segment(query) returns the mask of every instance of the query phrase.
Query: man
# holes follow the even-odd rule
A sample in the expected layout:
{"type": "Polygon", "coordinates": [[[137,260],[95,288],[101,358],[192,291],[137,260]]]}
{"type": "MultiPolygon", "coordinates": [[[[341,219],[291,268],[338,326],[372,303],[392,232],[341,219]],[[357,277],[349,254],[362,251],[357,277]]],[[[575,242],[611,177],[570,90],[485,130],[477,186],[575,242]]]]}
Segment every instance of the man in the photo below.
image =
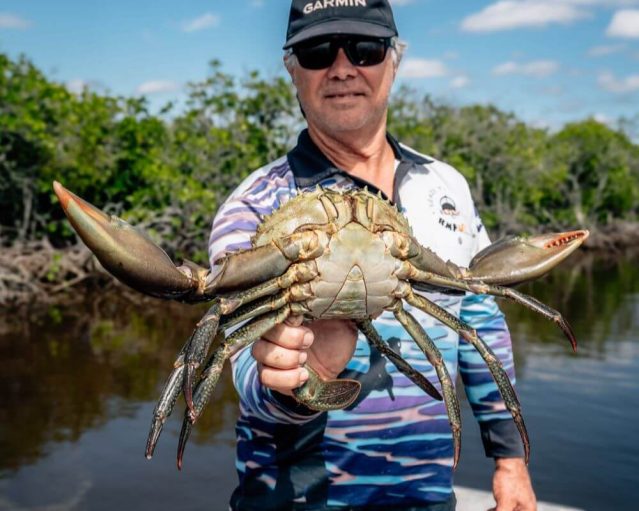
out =
{"type": "MultiPolygon", "coordinates": [[[[231,507],[238,510],[403,509],[442,511],[456,508],[452,485],[452,439],[444,405],[427,396],[366,343],[349,321],[323,320],[303,325],[300,318],[272,329],[263,339],[234,356],[234,381],[240,395],[241,413],[237,426],[239,486],[232,496],[231,507]],[[291,392],[309,377],[303,363],[307,362],[325,378],[344,376],[362,381],[362,394],[349,409],[323,413],[313,412],[295,401],[291,392]]],[[[489,243],[475,210],[465,179],[451,167],[400,145],[386,131],[388,99],[402,53],[388,0],[311,1],[293,0],[287,33],[285,62],[308,125],[291,153],[255,172],[237,188],[215,218],[210,243],[211,262],[226,252],[248,247],[262,215],[270,213],[301,190],[319,185],[339,189],[366,185],[371,190],[380,190],[402,208],[411,223],[416,238],[444,258],[466,267],[473,255],[489,243]]],[[[535,498],[524,461],[521,441],[483,361],[474,349],[451,331],[419,311],[412,311],[441,351],[454,381],[459,368],[473,410],[480,422],[487,455],[495,457],[494,492],[498,511],[535,510],[535,498]]],[[[514,374],[510,340],[503,317],[490,297],[429,294],[429,298],[471,324],[498,355],[512,380],[514,374]]],[[[382,337],[410,363],[435,382],[434,370],[390,312],[374,322],[382,337]]]]}

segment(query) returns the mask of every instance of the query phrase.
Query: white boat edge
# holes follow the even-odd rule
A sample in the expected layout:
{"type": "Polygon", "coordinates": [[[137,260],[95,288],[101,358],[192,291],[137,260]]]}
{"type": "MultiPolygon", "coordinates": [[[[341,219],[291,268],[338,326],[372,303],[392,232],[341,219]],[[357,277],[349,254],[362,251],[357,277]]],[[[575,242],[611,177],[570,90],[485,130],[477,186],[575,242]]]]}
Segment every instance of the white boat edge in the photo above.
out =
{"type": "MultiPolygon", "coordinates": [[[[456,486],[454,488],[457,500],[457,504],[456,511],[487,511],[491,509],[495,506],[495,501],[492,492],[456,486]]],[[[544,502],[538,502],[537,507],[537,511],[584,511],[582,508],[568,507],[556,504],[544,502]]]]}

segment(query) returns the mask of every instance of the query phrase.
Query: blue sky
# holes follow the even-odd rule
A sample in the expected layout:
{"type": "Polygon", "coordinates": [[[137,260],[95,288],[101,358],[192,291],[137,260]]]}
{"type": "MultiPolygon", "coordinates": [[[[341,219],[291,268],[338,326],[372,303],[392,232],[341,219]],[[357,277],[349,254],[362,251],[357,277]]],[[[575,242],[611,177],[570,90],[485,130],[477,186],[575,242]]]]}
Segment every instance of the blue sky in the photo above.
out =
{"type": "MultiPolygon", "coordinates": [[[[398,80],[453,105],[490,102],[536,125],[559,128],[563,123],[592,116],[607,122],[639,115],[639,0],[516,0],[486,1],[392,0],[400,37],[409,44],[398,80]]],[[[128,0],[93,1],[89,0],[0,0],[0,51],[15,57],[24,53],[49,77],[65,84],[74,91],[86,84],[93,89],[123,95],[146,94],[156,108],[171,99],[180,99],[185,82],[204,79],[210,59],[221,59],[224,70],[239,76],[256,68],[268,77],[283,72],[281,58],[289,6],[289,0],[128,0]]]]}

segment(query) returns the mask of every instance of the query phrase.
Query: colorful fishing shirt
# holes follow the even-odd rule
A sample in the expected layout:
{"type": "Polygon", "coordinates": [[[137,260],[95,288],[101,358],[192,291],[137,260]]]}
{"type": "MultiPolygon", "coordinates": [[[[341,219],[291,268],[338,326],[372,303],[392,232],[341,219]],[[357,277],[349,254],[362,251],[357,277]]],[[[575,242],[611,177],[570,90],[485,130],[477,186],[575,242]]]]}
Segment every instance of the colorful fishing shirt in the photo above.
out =
{"type": "MultiPolygon", "coordinates": [[[[241,414],[237,424],[237,468],[240,483],[231,500],[232,510],[405,509],[453,509],[452,478],[452,437],[445,405],[425,394],[359,335],[355,354],[340,377],[356,378],[362,385],[361,394],[348,409],[315,414],[292,399],[262,387],[250,347],[233,356],[233,378],[240,397],[241,414]]],[[[407,148],[388,136],[396,158],[393,200],[407,216],[418,242],[463,267],[490,242],[476,211],[466,181],[453,167],[407,148]]],[[[252,173],[234,192],[218,212],[213,225],[209,248],[211,263],[228,252],[251,247],[250,239],[263,217],[303,190],[320,186],[338,189],[367,186],[376,193],[376,188],[334,166],[314,144],[306,130],[301,133],[296,147],[286,156],[252,173]]],[[[471,406],[480,426],[487,455],[497,457],[523,456],[521,442],[490,373],[477,351],[457,334],[423,312],[406,305],[441,351],[453,382],[459,373],[471,406]]],[[[514,383],[514,371],[510,337],[503,316],[491,296],[422,293],[473,327],[499,358],[514,383]]],[[[436,373],[416,344],[389,311],[373,321],[376,329],[392,348],[440,389],[436,373]]]]}

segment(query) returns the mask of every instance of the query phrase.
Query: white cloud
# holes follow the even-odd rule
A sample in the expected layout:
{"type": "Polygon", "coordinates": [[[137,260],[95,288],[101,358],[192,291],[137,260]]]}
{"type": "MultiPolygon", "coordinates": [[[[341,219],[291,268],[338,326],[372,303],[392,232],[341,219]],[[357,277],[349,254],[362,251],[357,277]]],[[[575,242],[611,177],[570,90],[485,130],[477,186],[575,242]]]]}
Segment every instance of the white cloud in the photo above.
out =
{"type": "Polygon", "coordinates": [[[608,125],[612,125],[614,121],[611,117],[604,113],[596,113],[592,116],[596,121],[602,124],[608,125]]]}
{"type": "Polygon", "coordinates": [[[81,79],[73,79],[65,83],[65,87],[66,87],[68,91],[74,94],[80,95],[83,91],[88,85],[88,83],[81,79]]]}
{"type": "Polygon", "coordinates": [[[578,5],[588,5],[605,7],[612,8],[622,6],[630,6],[639,4],[639,0],[557,0],[558,2],[567,3],[578,5]]]}
{"type": "Polygon", "coordinates": [[[639,10],[626,9],[615,12],[610,24],[606,30],[606,34],[611,37],[632,38],[639,38],[639,10]]]}
{"type": "Polygon", "coordinates": [[[33,24],[29,21],[19,16],[8,13],[0,13],[0,29],[25,29],[29,28],[33,24]]]}
{"type": "Polygon", "coordinates": [[[470,32],[488,32],[513,29],[523,27],[541,27],[555,23],[568,24],[590,16],[589,12],[579,7],[582,2],[570,2],[554,0],[501,0],[488,6],[482,10],[465,18],[461,25],[462,30],[470,32]]]}
{"type": "Polygon", "coordinates": [[[448,71],[444,63],[440,60],[432,59],[413,58],[411,59],[406,59],[402,64],[400,68],[400,76],[406,78],[431,78],[442,77],[448,75],[448,71]]]}
{"type": "Polygon", "coordinates": [[[609,72],[603,72],[598,75],[597,81],[600,87],[607,91],[620,94],[629,93],[639,91],[639,74],[631,75],[619,80],[616,76],[609,72]]]}
{"type": "Polygon", "coordinates": [[[493,68],[493,74],[498,75],[503,75],[516,74],[538,78],[546,77],[554,73],[559,69],[559,65],[557,62],[549,60],[539,60],[526,63],[519,63],[512,61],[503,63],[493,68]]]}
{"type": "Polygon", "coordinates": [[[182,22],[182,30],[185,32],[193,32],[217,26],[220,20],[219,16],[208,12],[196,18],[186,21],[182,22]]]}
{"type": "Polygon", "coordinates": [[[463,88],[470,84],[470,80],[466,75],[461,75],[456,77],[450,82],[451,87],[456,88],[458,89],[463,88]]]}
{"type": "Polygon", "coordinates": [[[153,81],[148,81],[141,84],[136,88],[136,94],[153,94],[160,93],[173,92],[180,89],[181,85],[173,81],[165,80],[151,80],[153,81]]]}
{"type": "Polygon", "coordinates": [[[622,44],[618,44],[616,45],[604,45],[592,47],[588,52],[588,56],[593,57],[599,57],[621,52],[626,49],[626,45],[622,44]]]}

